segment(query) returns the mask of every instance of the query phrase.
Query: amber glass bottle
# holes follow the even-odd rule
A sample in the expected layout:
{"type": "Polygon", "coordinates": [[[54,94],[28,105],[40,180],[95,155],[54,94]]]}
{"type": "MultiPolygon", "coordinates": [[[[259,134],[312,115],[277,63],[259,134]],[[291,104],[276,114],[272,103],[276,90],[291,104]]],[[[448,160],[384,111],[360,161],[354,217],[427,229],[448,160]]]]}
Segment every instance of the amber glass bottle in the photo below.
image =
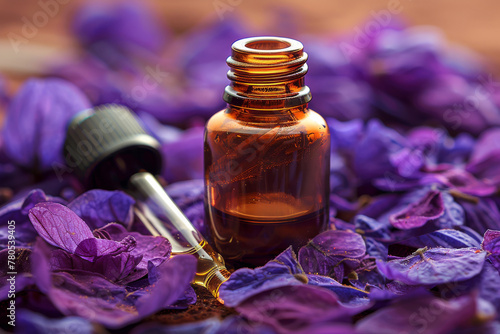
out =
{"type": "Polygon", "coordinates": [[[261,265],[291,245],[298,248],[325,228],[328,218],[330,139],[327,123],[320,115],[307,108],[312,95],[304,82],[307,56],[301,43],[292,39],[275,37],[255,37],[237,41],[232,46],[232,55],[226,60],[230,68],[228,76],[232,83],[225,88],[224,99],[228,104],[227,108],[215,114],[206,125],[204,153],[205,165],[205,200],[207,219],[210,225],[214,245],[226,260],[237,265],[261,265]]]}

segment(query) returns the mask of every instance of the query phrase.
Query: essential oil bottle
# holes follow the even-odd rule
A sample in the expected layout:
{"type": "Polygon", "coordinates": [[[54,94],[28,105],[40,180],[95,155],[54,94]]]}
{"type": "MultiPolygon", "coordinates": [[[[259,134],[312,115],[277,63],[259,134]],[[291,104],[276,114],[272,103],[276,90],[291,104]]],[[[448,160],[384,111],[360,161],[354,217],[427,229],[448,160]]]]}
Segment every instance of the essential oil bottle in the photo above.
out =
{"type": "Polygon", "coordinates": [[[226,60],[229,67],[228,78],[232,81],[223,94],[228,107],[213,115],[206,125],[204,149],[205,179],[205,199],[206,213],[214,245],[226,260],[236,265],[261,265],[274,257],[291,245],[296,249],[325,229],[328,220],[330,141],[328,126],[321,116],[307,107],[312,95],[304,82],[307,56],[301,43],[292,39],[277,37],[255,37],[239,40],[232,45],[232,55],[226,60]]]}

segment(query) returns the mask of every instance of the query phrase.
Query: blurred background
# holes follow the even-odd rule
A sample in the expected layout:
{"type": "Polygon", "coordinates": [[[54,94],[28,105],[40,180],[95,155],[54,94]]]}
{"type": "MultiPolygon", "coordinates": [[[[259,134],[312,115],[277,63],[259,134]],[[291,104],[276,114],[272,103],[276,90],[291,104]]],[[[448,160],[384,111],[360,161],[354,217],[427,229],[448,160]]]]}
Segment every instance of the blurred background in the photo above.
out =
{"type": "MultiPolygon", "coordinates": [[[[397,4],[401,11],[396,17],[413,25],[429,25],[439,28],[449,41],[468,47],[480,54],[492,65],[492,71],[500,74],[500,21],[498,15],[500,4],[494,1],[444,0],[439,1],[393,0],[380,0],[347,2],[342,0],[277,0],[273,1],[261,0],[145,0],[140,3],[151,9],[163,27],[175,36],[183,36],[202,24],[235,18],[256,34],[285,34],[294,37],[306,33],[321,36],[333,36],[352,32],[354,28],[372,17],[373,11],[386,10],[391,3],[397,4]],[[287,30],[293,25],[293,29],[287,30]]],[[[20,78],[30,70],[60,53],[76,49],[75,42],[70,26],[76,11],[89,1],[73,0],[65,0],[55,1],[58,8],[54,9],[46,23],[38,29],[37,33],[28,37],[29,43],[22,43],[19,53],[14,52],[7,36],[11,32],[20,34],[27,20],[32,22],[40,10],[44,11],[43,2],[50,8],[51,0],[28,0],[20,1],[0,0],[0,71],[14,79],[20,78]]],[[[103,1],[97,3],[115,3],[119,1],[103,1]]],[[[39,15],[38,20],[44,24],[44,18],[39,15]]],[[[224,52],[229,53],[229,44],[224,52]]]]}

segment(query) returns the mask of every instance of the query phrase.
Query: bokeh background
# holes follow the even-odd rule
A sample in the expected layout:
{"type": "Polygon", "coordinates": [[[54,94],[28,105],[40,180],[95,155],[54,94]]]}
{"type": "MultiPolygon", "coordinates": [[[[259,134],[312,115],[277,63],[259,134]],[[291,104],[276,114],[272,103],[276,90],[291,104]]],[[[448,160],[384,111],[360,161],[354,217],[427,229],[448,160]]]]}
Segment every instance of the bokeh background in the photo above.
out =
{"type": "MultiPolygon", "coordinates": [[[[169,0],[145,0],[140,2],[155,12],[162,25],[175,35],[180,37],[202,24],[219,21],[221,17],[218,13],[218,8],[227,9],[222,15],[223,19],[236,18],[256,33],[268,34],[287,33],[292,36],[307,33],[325,36],[333,36],[350,32],[364,21],[371,18],[371,12],[386,9],[391,1],[381,0],[347,2],[342,0],[312,0],[308,1],[296,0],[189,0],[185,1],[169,0]],[[296,31],[286,31],[286,24],[292,21],[296,31]]],[[[477,52],[491,64],[492,71],[500,74],[500,40],[498,36],[500,25],[498,18],[500,3],[493,1],[444,0],[438,1],[399,0],[402,10],[398,17],[413,25],[429,25],[439,28],[450,42],[465,46],[477,52]]],[[[24,24],[23,17],[31,18],[41,8],[38,0],[28,0],[20,1],[0,0],[0,71],[19,82],[27,72],[58,54],[75,49],[75,41],[70,30],[71,20],[76,10],[89,1],[73,0],[62,1],[58,11],[27,45],[23,45],[22,52],[16,54],[9,45],[7,37],[8,32],[19,32],[24,24]]],[[[119,2],[102,0],[98,3],[114,3],[119,2]]]]}

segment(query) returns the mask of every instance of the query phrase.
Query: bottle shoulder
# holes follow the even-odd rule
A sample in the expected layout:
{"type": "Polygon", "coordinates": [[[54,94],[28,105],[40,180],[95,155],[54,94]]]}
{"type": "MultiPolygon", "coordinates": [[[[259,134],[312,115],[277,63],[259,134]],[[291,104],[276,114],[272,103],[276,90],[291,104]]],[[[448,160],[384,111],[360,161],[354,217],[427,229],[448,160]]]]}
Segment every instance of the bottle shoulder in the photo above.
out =
{"type": "Polygon", "coordinates": [[[248,132],[257,129],[292,128],[299,132],[310,132],[312,131],[322,133],[329,134],[328,125],[324,118],[318,113],[310,109],[306,109],[305,111],[300,113],[287,115],[284,117],[278,117],[270,115],[262,114],[256,117],[243,116],[228,112],[228,109],[223,109],[212,116],[205,125],[208,132],[216,131],[239,132],[248,132]]]}

